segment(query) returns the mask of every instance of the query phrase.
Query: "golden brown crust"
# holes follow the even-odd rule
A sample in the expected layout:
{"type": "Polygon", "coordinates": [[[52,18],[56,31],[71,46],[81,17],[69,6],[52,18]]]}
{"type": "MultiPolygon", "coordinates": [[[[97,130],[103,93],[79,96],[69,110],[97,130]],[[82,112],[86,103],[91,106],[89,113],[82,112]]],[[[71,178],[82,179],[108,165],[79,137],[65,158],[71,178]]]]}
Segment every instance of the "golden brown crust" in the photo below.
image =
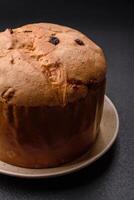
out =
{"type": "Polygon", "coordinates": [[[83,34],[73,29],[63,26],[45,23],[41,23],[37,24],[33,24],[24,26],[13,30],[9,29],[0,33],[0,101],[10,104],[17,105],[31,106],[48,105],[50,106],[55,105],[66,105],[67,103],[75,101],[81,98],[86,97],[88,93],[88,89],[87,85],[91,82],[100,82],[105,78],[106,70],[106,64],[102,49],[99,47],[83,34]],[[83,84],[71,84],[72,80],[81,82],[83,84]]]}

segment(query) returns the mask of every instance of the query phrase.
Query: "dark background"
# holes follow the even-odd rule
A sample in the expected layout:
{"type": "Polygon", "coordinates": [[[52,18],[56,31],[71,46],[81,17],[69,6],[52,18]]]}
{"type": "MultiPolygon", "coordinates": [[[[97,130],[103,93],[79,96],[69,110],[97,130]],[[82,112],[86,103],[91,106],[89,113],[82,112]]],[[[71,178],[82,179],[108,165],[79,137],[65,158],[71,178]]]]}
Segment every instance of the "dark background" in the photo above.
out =
{"type": "Polygon", "coordinates": [[[133,115],[134,107],[134,5],[129,1],[106,1],[102,0],[82,1],[69,1],[57,0],[59,1],[41,0],[34,1],[28,0],[0,0],[0,30],[7,28],[19,26],[27,23],[44,21],[62,24],[76,28],[86,34],[104,49],[108,65],[107,94],[115,104],[119,113],[120,125],[119,135],[116,142],[107,154],[91,166],[79,172],[66,176],[57,178],[40,180],[26,180],[0,175],[0,200],[62,200],[124,200],[134,200],[134,119],[133,115]]]}

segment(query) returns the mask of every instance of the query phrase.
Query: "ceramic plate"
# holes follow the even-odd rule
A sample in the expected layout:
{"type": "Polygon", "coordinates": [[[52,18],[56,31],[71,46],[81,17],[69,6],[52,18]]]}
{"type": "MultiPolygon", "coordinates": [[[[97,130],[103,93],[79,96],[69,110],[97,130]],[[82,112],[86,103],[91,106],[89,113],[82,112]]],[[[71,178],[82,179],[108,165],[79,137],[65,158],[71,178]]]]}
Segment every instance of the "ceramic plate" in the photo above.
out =
{"type": "Polygon", "coordinates": [[[89,150],[88,152],[79,158],[74,161],[67,164],[65,164],[59,167],[42,169],[28,169],[14,166],[0,161],[0,173],[5,174],[12,176],[27,178],[41,178],[57,176],[67,174],[81,169],[89,165],[95,161],[99,158],[105,153],[107,152],[114,142],[117,136],[119,127],[119,120],[117,111],[115,107],[111,101],[107,96],[105,96],[105,100],[103,112],[102,121],[101,119],[100,133],[97,138],[95,143],[94,144],[89,150]]]}

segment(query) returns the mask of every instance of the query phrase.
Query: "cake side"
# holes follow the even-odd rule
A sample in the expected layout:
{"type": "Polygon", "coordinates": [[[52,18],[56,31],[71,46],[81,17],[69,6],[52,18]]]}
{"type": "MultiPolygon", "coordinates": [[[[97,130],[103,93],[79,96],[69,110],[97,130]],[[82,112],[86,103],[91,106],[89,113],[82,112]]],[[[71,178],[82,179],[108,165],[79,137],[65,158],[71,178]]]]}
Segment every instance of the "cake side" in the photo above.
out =
{"type": "Polygon", "coordinates": [[[96,88],[89,88],[89,92],[87,96],[81,100],[70,103],[64,107],[58,106],[42,106],[32,107],[16,106],[4,104],[0,103],[0,147],[0,160],[15,165],[23,167],[32,168],[37,168],[54,167],[73,160],[83,154],[90,146],[94,142],[99,131],[101,117],[103,108],[103,104],[105,89],[105,80],[96,88]]]}

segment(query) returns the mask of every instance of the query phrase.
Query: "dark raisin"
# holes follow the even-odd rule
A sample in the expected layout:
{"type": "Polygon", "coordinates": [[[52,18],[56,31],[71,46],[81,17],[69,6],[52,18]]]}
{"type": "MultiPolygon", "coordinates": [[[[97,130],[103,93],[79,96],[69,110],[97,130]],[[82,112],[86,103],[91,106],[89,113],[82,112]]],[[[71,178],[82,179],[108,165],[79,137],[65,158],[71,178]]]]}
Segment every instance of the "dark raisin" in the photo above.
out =
{"type": "Polygon", "coordinates": [[[83,41],[79,39],[75,39],[75,41],[77,44],[82,46],[83,44],[84,46],[84,42],[83,41]]]}
{"type": "Polygon", "coordinates": [[[7,29],[9,30],[10,34],[13,34],[13,30],[11,28],[7,29]]]}
{"type": "Polygon", "coordinates": [[[71,79],[68,81],[70,84],[78,85],[82,85],[83,83],[81,80],[71,79]]]}
{"type": "Polygon", "coordinates": [[[11,64],[14,64],[14,58],[12,57],[10,61],[11,64]]]}
{"type": "Polygon", "coordinates": [[[57,45],[60,41],[57,37],[51,36],[49,42],[55,45],[57,45]]]}
{"type": "Polygon", "coordinates": [[[30,30],[25,30],[24,32],[28,33],[29,32],[33,32],[30,30]]]}

